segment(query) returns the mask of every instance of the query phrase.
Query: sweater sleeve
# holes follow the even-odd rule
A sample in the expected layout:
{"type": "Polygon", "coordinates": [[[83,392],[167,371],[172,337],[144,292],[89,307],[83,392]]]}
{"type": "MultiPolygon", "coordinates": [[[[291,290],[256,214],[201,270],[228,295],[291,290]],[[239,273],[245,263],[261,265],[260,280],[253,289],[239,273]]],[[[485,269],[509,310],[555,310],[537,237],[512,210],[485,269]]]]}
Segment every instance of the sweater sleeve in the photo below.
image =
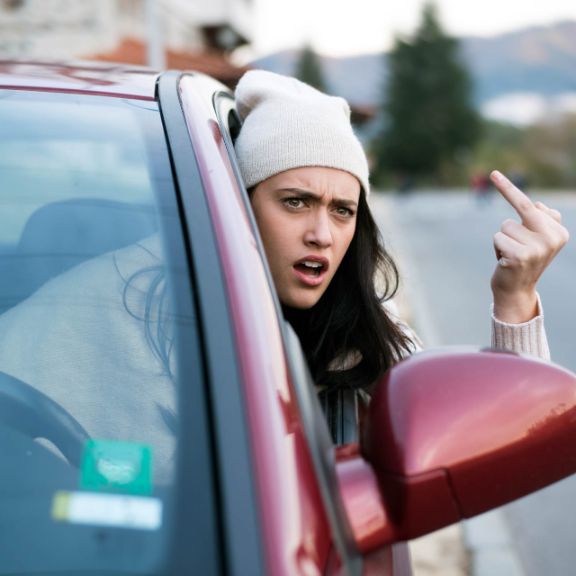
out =
{"type": "Polygon", "coordinates": [[[528,322],[517,324],[508,324],[497,319],[494,314],[492,305],[491,309],[492,329],[491,341],[492,347],[530,355],[546,360],[550,360],[550,353],[544,323],[544,317],[539,294],[538,297],[538,315],[528,322]]]}

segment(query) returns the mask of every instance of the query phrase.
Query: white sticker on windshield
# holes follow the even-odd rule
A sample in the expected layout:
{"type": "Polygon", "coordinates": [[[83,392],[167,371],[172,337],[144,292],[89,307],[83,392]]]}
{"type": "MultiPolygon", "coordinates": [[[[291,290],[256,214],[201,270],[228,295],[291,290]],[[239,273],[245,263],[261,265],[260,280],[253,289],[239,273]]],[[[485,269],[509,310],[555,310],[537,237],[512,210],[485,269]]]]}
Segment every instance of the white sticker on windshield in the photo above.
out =
{"type": "Polygon", "coordinates": [[[83,492],[67,492],[59,491],[54,496],[52,510],[52,516],[54,520],[78,524],[82,524],[150,530],[156,530],[161,527],[162,519],[162,502],[156,498],[126,495],[83,492]]]}

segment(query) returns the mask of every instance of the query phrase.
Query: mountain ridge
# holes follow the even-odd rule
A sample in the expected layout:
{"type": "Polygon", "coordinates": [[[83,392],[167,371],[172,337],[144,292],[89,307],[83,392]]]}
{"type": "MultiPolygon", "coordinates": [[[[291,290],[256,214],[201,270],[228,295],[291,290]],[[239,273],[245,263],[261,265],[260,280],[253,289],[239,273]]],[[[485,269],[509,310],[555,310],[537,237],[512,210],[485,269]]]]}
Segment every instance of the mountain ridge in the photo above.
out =
{"type": "MultiPolygon", "coordinates": [[[[552,24],[529,27],[488,37],[468,36],[455,38],[460,42],[462,59],[470,69],[474,84],[474,99],[481,108],[497,99],[512,94],[531,94],[547,99],[569,93],[576,93],[576,20],[563,20],[552,24]]],[[[358,106],[379,106],[388,76],[386,52],[346,57],[319,56],[324,70],[329,92],[341,96],[358,106]]],[[[251,66],[286,74],[293,75],[299,55],[298,49],[276,53],[252,62],[251,66]]]]}

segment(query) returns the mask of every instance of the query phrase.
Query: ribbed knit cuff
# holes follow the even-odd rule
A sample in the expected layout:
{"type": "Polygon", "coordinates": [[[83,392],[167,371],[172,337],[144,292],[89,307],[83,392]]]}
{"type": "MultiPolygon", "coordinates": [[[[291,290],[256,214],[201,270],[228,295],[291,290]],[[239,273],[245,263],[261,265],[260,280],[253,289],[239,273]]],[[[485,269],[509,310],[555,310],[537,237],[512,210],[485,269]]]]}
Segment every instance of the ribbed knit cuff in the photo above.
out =
{"type": "Polygon", "coordinates": [[[528,322],[517,324],[511,324],[500,321],[494,316],[493,303],[491,307],[492,329],[492,334],[491,341],[492,347],[535,356],[545,360],[550,360],[550,353],[544,323],[544,317],[540,297],[538,294],[538,315],[528,322]]]}

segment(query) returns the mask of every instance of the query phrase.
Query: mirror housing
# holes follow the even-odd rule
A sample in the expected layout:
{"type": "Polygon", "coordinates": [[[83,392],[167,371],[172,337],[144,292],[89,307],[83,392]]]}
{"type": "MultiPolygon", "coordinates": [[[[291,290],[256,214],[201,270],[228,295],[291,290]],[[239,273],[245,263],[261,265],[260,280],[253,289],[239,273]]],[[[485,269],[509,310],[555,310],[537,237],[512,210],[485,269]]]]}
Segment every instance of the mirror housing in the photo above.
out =
{"type": "Polygon", "coordinates": [[[342,496],[359,550],[366,552],[391,542],[414,538],[502,505],[537,490],[576,472],[576,375],[560,367],[540,360],[501,351],[446,348],[422,352],[404,360],[389,371],[377,386],[363,426],[360,454],[350,450],[337,457],[337,470],[342,496]],[[371,505],[358,505],[363,500],[371,505]]]}

